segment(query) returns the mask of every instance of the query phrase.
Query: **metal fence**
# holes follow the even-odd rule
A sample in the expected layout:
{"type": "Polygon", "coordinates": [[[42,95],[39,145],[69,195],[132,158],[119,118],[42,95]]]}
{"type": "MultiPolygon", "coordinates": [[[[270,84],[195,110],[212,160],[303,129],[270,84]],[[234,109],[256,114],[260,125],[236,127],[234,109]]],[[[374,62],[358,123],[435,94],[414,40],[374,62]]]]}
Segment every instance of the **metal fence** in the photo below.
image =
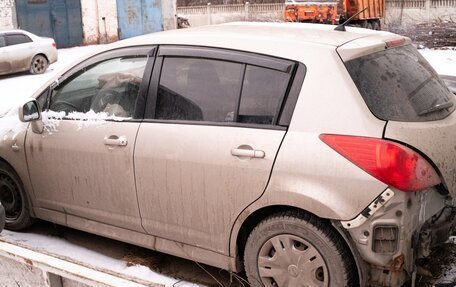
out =
{"type": "Polygon", "coordinates": [[[221,14],[244,13],[270,13],[279,12],[284,10],[285,4],[281,3],[265,4],[249,4],[248,2],[244,4],[222,5],[212,5],[209,3],[205,6],[178,7],[177,11],[179,15],[193,15],[216,14],[221,14]]]}
{"type": "Polygon", "coordinates": [[[442,7],[456,7],[456,0],[431,0],[431,8],[442,7]]]}
{"type": "MultiPolygon", "coordinates": [[[[425,8],[426,6],[426,1],[429,1],[427,0],[387,0],[386,3],[388,8],[425,8]]],[[[454,1],[452,0],[444,0],[447,1],[454,1]]]]}
{"type": "Polygon", "coordinates": [[[424,9],[427,7],[433,8],[446,7],[452,7],[452,8],[456,7],[456,0],[386,0],[387,7],[396,8],[412,8],[424,9]]]}

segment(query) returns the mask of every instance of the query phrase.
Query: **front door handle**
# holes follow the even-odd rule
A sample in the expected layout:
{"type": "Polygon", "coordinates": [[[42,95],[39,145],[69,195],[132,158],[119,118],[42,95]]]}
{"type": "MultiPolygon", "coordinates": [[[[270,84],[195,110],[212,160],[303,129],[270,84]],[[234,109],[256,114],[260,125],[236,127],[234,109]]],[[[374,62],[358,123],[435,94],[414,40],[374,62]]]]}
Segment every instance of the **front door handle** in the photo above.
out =
{"type": "Polygon", "coordinates": [[[260,150],[248,149],[243,149],[237,148],[231,150],[231,154],[234,156],[241,157],[260,158],[264,158],[265,156],[265,152],[260,150]]]}
{"type": "Polygon", "coordinates": [[[104,144],[108,146],[127,146],[128,142],[126,138],[126,137],[121,136],[121,137],[116,136],[112,135],[114,136],[105,137],[104,140],[104,144]]]}

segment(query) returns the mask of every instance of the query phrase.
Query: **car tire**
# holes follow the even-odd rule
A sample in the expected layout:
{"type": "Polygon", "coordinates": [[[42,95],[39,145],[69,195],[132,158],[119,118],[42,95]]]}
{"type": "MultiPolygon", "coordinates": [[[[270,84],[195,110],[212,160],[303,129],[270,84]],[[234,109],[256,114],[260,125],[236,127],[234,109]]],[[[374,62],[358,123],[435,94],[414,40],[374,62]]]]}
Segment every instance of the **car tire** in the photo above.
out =
{"type": "Polygon", "coordinates": [[[14,170],[10,166],[5,163],[0,161],[0,200],[5,210],[6,215],[5,220],[5,228],[11,230],[21,230],[26,228],[33,224],[34,219],[30,216],[30,209],[28,199],[24,190],[22,182],[14,170]]]}
{"type": "Polygon", "coordinates": [[[42,55],[37,55],[33,57],[30,68],[30,73],[33,74],[43,74],[46,70],[48,66],[48,61],[46,57],[42,55]]]}
{"type": "Polygon", "coordinates": [[[330,224],[310,214],[292,211],[288,211],[273,215],[260,222],[251,233],[245,246],[244,259],[245,270],[251,286],[262,287],[311,286],[359,286],[356,269],[352,255],[348,252],[348,248],[339,235],[330,224]]]}

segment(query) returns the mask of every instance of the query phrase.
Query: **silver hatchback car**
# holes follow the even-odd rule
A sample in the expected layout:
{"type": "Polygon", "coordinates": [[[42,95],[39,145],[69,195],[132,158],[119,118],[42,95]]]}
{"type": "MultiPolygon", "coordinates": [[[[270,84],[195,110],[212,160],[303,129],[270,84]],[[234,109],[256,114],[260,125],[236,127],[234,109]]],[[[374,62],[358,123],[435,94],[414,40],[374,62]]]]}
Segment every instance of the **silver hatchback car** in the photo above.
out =
{"type": "Polygon", "coordinates": [[[0,124],[12,126],[0,138],[0,199],[6,210],[6,227],[13,230],[23,229],[39,218],[237,272],[245,270],[251,286],[400,286],[415,277],[417,261],[427,256],[431,247],[447,239],[454,216],[454,197],[456,193],[456,99],[406,37],[389,33],[353,28],[338,32],[330,25],[279,23],[234,23],[146,35],[109,45],[73,65],[46,84],[14,114],[0,119],[0,124]]]}
{"type": "Polygon", "coordinates": [[[50,38],[39,37],[29,32],[21,30],[0,30],[0,75],[9,74],[26,71],[28,71],[33,74],[41,74],[45,72],[49,65],[57,61],[58,57],[57,53],[56,44],[54,40],[50,38]]]}

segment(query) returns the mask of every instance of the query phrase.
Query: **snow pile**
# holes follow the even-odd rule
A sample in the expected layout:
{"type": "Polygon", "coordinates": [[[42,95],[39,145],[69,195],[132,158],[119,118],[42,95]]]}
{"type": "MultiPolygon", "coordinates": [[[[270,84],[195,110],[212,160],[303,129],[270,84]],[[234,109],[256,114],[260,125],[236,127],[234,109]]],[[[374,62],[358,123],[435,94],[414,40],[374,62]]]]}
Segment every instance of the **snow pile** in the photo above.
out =
{"type": "Polygon", "coordinates": [[[58,131],[58,127],[60,123],[65,116],[65,112],[64,112],[44,111],[46,112],[42,112],[42,120],[44,128],[44,131],[49,132],[47,133],[51,134],[58,131]]]}

